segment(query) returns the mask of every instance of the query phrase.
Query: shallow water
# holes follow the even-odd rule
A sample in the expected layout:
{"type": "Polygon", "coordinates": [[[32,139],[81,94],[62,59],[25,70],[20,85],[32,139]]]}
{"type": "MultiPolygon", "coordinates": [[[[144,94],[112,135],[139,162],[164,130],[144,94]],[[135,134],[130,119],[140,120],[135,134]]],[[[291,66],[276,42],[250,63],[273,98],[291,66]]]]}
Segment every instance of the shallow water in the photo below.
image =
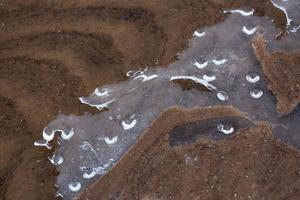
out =
{"type": "Polygon", "coordinates": [[[231,134],[241,129],[249,127],[254,124],[247,119],[242,117],[224,117],[222,118],[217,118],[213,119],[205,120],[198,122],[188,123],[178,127],[174,128],[170,133],[170,146],[174,146],[193,143],[201,136],[216,140],[229,138],[231,134]]]}
{"type": "MultiPolygon", "coordinates": [[[[279,5],[278,9],[286,8],[287,18],[287,29],[290,33],[287,37],[289,42],[283,43],[274,39],[276,35],[280,32],[271,21],[263,17],[254,17],[252,11],[235,10],[225,11],[231,13],[227,20],[219,24],[195,31],[187,49],[180,54],[180,59],[166,68],[147,69],[128,73],[128,81],[113,85],[108,85],[98,88],[87,97],[80,97],[80,101],[99,110],[98,114],[87,114],[82,116],[66,115],[60,114],[57,119],[49,123],[43,131],[43,140],[34,144],[51,148],[49,142],[54,138],[54,134],[62,133],[59,141],[60,147],[49,160],[56,165],[60,173],[57,179],[58,193],[66,199],[71,199],[95,180],[107,172],[136,141],[139,136],[144,132],[161,112],[173,106],[190,107],[198,106],[231,105],[248,114],[249,119],[256,121],[261,120],[269,121],[274,128],[276,136],[300,148],[300,136],[291,130],[297,130],[300,117],[298,109],[290,115],[283,118],[276,113],[276,100],[270,91],[266,89],[266,81],[261,71],[261,67],[254,54],[251,41],[257,32],[263,32],[265,36],[270,42],[270,48],[284,47],[286,49],[295,48],[293,41],[299,40],[296,23],[300,18],[298,11],[300,7],[299,2],[274,0],[273,4],[279,5]],[[184,80],[189,82],[193,85],[200,85],[207,90],[183,90],[176,80],[184,80]]],[[[216,125],[218,129],[226,135],[231,128],[216,125]]],[[[238,124],[238,120],[233,120],[231,124],[238,124]]],[[[211,137],[213,132],[207,136],[211,137]]],[[[222,125],[221,121],[217,124],[222,125]]]]}

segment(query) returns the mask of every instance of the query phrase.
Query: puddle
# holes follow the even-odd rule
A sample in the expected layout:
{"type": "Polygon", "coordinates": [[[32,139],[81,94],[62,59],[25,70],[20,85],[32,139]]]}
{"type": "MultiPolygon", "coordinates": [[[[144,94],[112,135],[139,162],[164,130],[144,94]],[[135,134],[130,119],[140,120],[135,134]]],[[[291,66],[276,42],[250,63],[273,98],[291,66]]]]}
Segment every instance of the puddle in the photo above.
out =
{"type": "Polygon", "coordinates": [[[170,133],[170,145],[173,146],[188,144],[193,143],[200,137],[210,138],[215,140],[228,138],[228,137],[243,128],[249,128],[253,123],[245,118],[239,117],[224,117],[222,118],[217,118],[208,120],[204,120],[199,122],[188,123],[178,127],[174,128],[170,133]]]}
{"type": "MultiPolygon", "coordinates": [[[[166,68],[145,69],[138,71],[131,71],[127,73],[129,80],[113,85],[107,85],[98,88],[88,96],[79,98],[80,102],[99,110],[98,114],[87,114],[80,116],[59,114],[57,118],[46,126],[42,140],[34,143],[38,146],[45,146],[50,149],[49,142],[54,138],[54,134],[60,134],[59,142],[60,146],[55,155],[50,157],[60,173],[57,178],[58,194],[66,199],[72,199],[98,178],[105,174],[136,141],[139,136],[144,132],[161,112],[173,106],[179,106],[187,108],[198,106],[204,107],[218,105],[231,105],[240,110],[247,113],[251,120],[260,120],[269,121],[275,128],[275,134],[280,138],[300,148],[300,136],[292,137],[296,134],[291,131],[299,129],[299,112],[292,113],[292,117],[284,120],[276,112],[276,99],[266,87],[266,81],[262,73],[261,67],[253,52],[251,41],[257,32],[263,32],[266,38],[274,46],[283,46],[274,37],[281,31],[276,29],[272,21],[265,18],[253,16],[253,10],[248,11],[238,10],[229,10],[230,15],[224,22],[194,32],[194,36],[191,40],[188,48],[180,54],[180,59],[166,68]],[[192,86],[184,90],[177,81],[188,81],[200,86],[200,91],[192,86]],[[285,133],[289,134],[293,139],[286,138],[285,133]]],[[[299,40],[296,23],[300,18],[298,11],[300,6],[297,1],[274,1],[278,8],[287,13],[287,29],[290,33],[289,37],[299,40]]],[[[211,123],[219,132],[213,135],[217,138],[225,138],[249,122],[238,119],[232,119],[229,126],[226,120],[219,119],[211,123]]],[[[194,127],[207,128],[202,123],[194,127]]],[[[194,140],[194,136],[189,140],[194,140]]]]}

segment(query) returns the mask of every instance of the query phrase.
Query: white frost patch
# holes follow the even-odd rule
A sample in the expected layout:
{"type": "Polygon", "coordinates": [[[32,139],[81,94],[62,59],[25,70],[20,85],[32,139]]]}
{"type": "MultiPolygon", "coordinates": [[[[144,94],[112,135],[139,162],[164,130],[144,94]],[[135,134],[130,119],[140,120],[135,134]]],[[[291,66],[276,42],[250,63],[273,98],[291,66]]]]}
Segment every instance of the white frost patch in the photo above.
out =
{"type": "Polygon", "coordinates": [[[118,137],[116,136],[111,139],[109,137],[105,137],[104,139],[106,143],[110,145],[116,143],[118,139],[118,137]]]}
{"type": "Polygon", "coordinates": [[[95,95],[99,97],[101,97],[108,96],[109,90],[105,88],[105,90],[104,88],[102,93],[97,87],[94,92],[95,95]]]}
{"type": "Polygon", "coordinates": [[[34,142],[34,146],[46,147],[47,149],[51,149],[52,148],[48,142],[47,140],[38,140],[40,141],[36,141],[34,142]]]}
{"type": "Polygon", "coordinates": [[[62,156],[58,155],[55,155],[54,153],[54,155],[48,158],[50,162],[54,165],[59,165],[63,163],[64,159],[62,156]]]}
{"type": "Polygon", "coordinates": [[[243,16],[250,16],[254,14],[254,9],[250,10],[252,11],[247,11],[249,12],[240,9],[236,9],[234,10],[226,10],[222,12],[227,13],[238,13],[242,15],[243,16]]]}
{"type": "Polygon", "coordinates": [[[200,63],[196,61],[197,62],[195,62],[192,64],[198,68],[198,69],[202,69],[206,67],[207,67],[208,63],[208,61],[206,61],[202,63],[200,63]]]}
{"type": "Polygon", "coordinates": [[[96,151],[89,142],[85,141],[83,141],[83,142],[79,147],[83,150],[92,151],[90,152],[94,153],[97,157],[98,155],[96,151]]]}
{"type": "Polygon", "coordinates": [[[213,59],[212,62],[216,65],[218,66],[226,63],[227,61],[227,59],[223,59],[219,60],[213,59]]]}
{"type": "Polygon", "coordinates": [[[132,78],[139,75],[145,73],[143,72],[147,71],[147,68],[141,71],[140,70],[138,71],[132,70],[127,72],[126,75],[128,77],[132,78]]]}
{"type": "Polygon", "coordinates": [[[61,138],[65,140],[69,140],[74,134],[74,130],[72,129],[68,132],[67,133],[63,130],[59,129],[53,130],[51,130],[47,127],[45,127],[42,134],[43,138],[42,140],[36,141],[34,142],[34,146],[38,146],[45,147],[48,149],[50,149],[53,147],[48,143],[53,140],[56,132],[60,132],[61,134],[61,138]]]}
{"type": "Polygon", "coordinates": [[[122,121],[122,125],[124,130],[128,130],[133,128],[137,123],[137,121],[135,118],[134,121],[133,119],[131,123],[127,123],[124,121],[122,121]]]}
{"type": "Polygon", "coordinates": [[[255,75],[253,78],[252,76],[248,74],[247,76],[246,74],[246,80],[250,83],[255,83],[259,81],[260,80],[260,76],[259,75],[255,75]]]}
{"type": "Polygon", "coordinates": [[[300,29],[300,25],[296,27],[291,27],[293,28],[289,31],[295,33],[300,29]]]}
{"type": "Polygon", "coordinates": [[[108,108],[109,105],[117,99],[113,99],[101,104],[92,104],[87,101],[86,101],[84,97],[80,97],[79,99],[81,103],[86,104],[92,107],[95,107],[99,110],[103,110],[104,108],[108,108]]]}
{"type": "Polygon", "coordinates": [[[43,134],[42,132],[43,139],[48,140],[46,141],[50,141],[53,140],[55,133],[55,131],[48,130],[50,129],[47,127],[46,126],[43,130],[43,134]]]}
{"type": "Polygon", "coordinates": [[[217,125],[217,129],[221,132],[227,135],[230,134],[232,134],[234,131],[234,127],[232,126],[226,127],[226,126],[222,124],[218,124],[220,125],[217,125]]]}
{"type": "Polygon", "coordinates": [[[143,74],[141,75],[137,76],[133,79],[142,79],[142,82],[145,82],[153,79],[157,77],[156,73],[155,75],[147,76],[143,74]]]}
{"type": "Polygon", "coordinates": [[[64,198],[64,196],[60,193],[58,193],[54,196],[64,198]]]}
{"type": "Polygon", "coordinates": [[[62,130],[57,130],[61,132],[61,137],[66,140],[69,140],[72,136],[73,138],[74,133],[74,129],[72,129],[68,132],[70,133],[66,133],[66,132],[62,130]]]}
{"type": "Polygon", "coordinates": [[[87,179],[91,179],[92,178],[97,174],[93,168],[90,172],[87,172],[83,173],[83,178],[87,179]]]}
{"type": "Polygon", "coordinates": [[[100,110],[105,109],[103,108],[108,108],[109,104],[110,104],[116,100],[117,99],[113,99],[109,101],[102,104],[100,104],[96,105],[96,108],[100,110]]]}
{"type": "Polygon", "coordinates": [[[216,76],[211,76],[203,75],[203,79],[208,82],[210,82],[216,80],[216,76]]]}
{"type": "Polygon", "coordinates": [[[206,32],[201,32],[195,31],[193,34],[193,36],[200,37],[198,38],[205,36],[206,32]]]}
{"type": "Polygon", "coordinates": [[[249,35],[253,35],[257,30],[255,27],[251,29],[249,29],[245,26],[244,25],[242,30],[245,34],[249,35]]]}
{"type": "Polygon", "coordinates": [[[86,171],[83,173],[83,178],[87,179],[91,179],[92,178],[96,175],[98,174],[101,175],[105,174],[109,168],[112,164],[113,163],[113,159],[110,159],[108,163],[107,163],[102,166],[97,167],[93,168],[91,168],[91,169],[87,171],[86,172],[87,167],[82,167],[80,168],[82,171],[86,171]]]}
{"type": "Polygon", "coordinates": [[[259,90],[253,90],[255,91],[251,91],[250,94],[251,97],[257,99],[263,96],[263,91],[259,90]]]}
{"type": "Polygon", "coordinates": [[[205,86],[210,90],[216,90],[216,87],[206,81],[206,80],[198,78],[194,76],[173,76],[175,77],[171,77],[170,80],[170,81],[183,79],[187,80],[191,80],[195,82],[195,83],[199,83],[205,86]]]}
{"type": "Polygon", "coordinates": [[[77,192],[78,191],[81,189],[81,183],[79,182],[74,182],[76,183],[72,183],[68,184],[68,188],[73,192],[77,192]]]}
{"type": "Polygon", "coordinates": [[[218,93],[217,91],[217,98],[222,101],[227,101],[228,99],[229,98],[227,93],[223,91],[219,91],[218,93]]]}

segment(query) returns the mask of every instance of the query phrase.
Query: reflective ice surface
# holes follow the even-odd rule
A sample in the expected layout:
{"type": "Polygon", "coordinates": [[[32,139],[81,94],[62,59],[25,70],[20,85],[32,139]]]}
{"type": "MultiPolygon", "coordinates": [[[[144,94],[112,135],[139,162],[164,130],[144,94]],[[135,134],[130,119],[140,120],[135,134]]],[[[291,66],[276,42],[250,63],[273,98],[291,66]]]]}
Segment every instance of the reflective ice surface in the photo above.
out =
{"type": "MultiPolygon", "coordinates": [[[[273,46],[283,46],[272,38],[279,32],[270,20],[260,17],[254,17],[252,11],[230,10],[231,14],[226,21],[210,27],[195,31],[188,49],[181,53],[180,60],[165,68],[146,69],[141,71],[128,71],[129,80],[113,85],[107,85],[97,88],[89,96],[78,98],[81,102],[99,110],[98,114],[87,114],[82,116],[66,115],[60,114],[57,119],[49,123],[43,131],[43,140],[37,141],[36,145],[51,148],[48,142],[53,139],[55,134],[60,134],[59,141],[60,146],[55,155],[49,158],[57,167],[60,173],[57,179],[58,193],[66,199],[70,199],[75,196],[88,185],[107,172],[136,141],[139,136],[143,133],[161,112],[173,106],[191,107],[198,106],[231,105],[247,113],[252,120],[265,120],[270,122],[276,130],[275,134],[281,138],[282,134],[287,132],[290,137],[282,137],[285,141],[289,141],[293,138],[292,143],[300,148],[300,138],[292,131],[300,126],[295,122],[299,121],[299,112],[295,112],[283,120],[276,112],[276,99],[266,87],[266,81],[263,77],[260,64],[255,57],[251,41],[257,32],[263,32],[265,36],[273,46]],[[207,90],[184,90],[174,80],[187,80],[195,84],[207,88],[207,90]]],[[[300,39],[292,20],[300,19],[298,14],[294,12],[300,9],[299,2],[293,1],[280,2],[273,0],[276,5],[284,4],[287,15],[287,26],[291,32],[288,37],[300,39]],[[294,2],[293,6],[288,2],[294,2]]],[[[216,128],[225,134],[234,134],[234,128],[220,122],[216,128]]]]}

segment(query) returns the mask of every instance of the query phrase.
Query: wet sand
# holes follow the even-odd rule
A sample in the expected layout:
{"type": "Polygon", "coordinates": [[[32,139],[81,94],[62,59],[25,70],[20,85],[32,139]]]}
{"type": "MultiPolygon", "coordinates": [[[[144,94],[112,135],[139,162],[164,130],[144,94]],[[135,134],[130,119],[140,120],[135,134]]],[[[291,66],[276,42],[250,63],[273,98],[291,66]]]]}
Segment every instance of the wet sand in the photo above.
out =
{"type": "MultiPolygon", "coordinates": [[[[54,119],[59,111],[68,114],[82,114],[87,111],[95,112],[78,101],[78,97],[89,94],[93,89],[100,85],[118,82],[126,79],[126,71],[147,66],[167,65],[176,59],[176,54],[184,49],[194,30],[223,21],[226,16],[221,11],[226,8],[254,7],[256,15],[264,15],[275,20],[276,26],[283,27],[284,23],[284,14],[271,6],[270,1],[224,1],[220,0],[204,1],[151,1],[147,2],[135,1],[103,1],[99,2],[91,0],[82,2],[78,1],[58,1],[44,2],[32,0],[20,1],[10,1],[0,2],[0,122],[0,157],[0,199],[53,199],[56,171],[47,158],[48,153],[33,146],[33,142],[39,137],[45,124],[54,119]]],[[[281,165],[288,172],[296,166],[295,155],[299,155],[286,147],[278,147],[270,141],[274,141],[265,126],[264,130],[257,129],[257,134],[262,133],[267,138],[271,153],[277,154],[285,149],[291,157],[279,158],[266,156],[274,163],[285,162],[293,163],[285,168],[281,165]]],[[[214,171],[222,171],[223,164],[216,162],[216,157],[221,156],[226,149],[223,144],[218,144],[218,151],[212,151],[206,160],[214,164],[214,171]]],[[[280,180],[281,185],[287,186],[296,178],[288,176],[284,180],[279,173],[274,179],[280,180]]],[[[247,152],[232,148],[237,144],[229,139],[227,144],[238,157],[247,152]]],[[[258,145],[257,141],[246,137],[245,141],[250,145],[258,145]]],[[[236,172],[230,167],[227,179],[234,176],[236,172]]],[[[286,199],[296,198],[298,193],[292,193],[286,199]]],[[[287,190],[274,191],[288,195],[287,190]]],[[[263,161],[265,157],[256,157],[256,161],[263,161]]],[[[170,193],[179,189],[175,184],[170,193]]],[[[209,191],[209,195],[218,195],[213,191],[209,191]]],[[[258,170],[261,166],[255,164],[254,168],[258,170]]],[[[259,175],[263,176],[264,172],[258,171],[259,175]]],[[[232,190],[226,190],[231,195],[232,190]]],[[[131,189],[135,189],[133,184],[131,189]]],[[[223,182],[224,186],[228,184],[223,182]]]]}

